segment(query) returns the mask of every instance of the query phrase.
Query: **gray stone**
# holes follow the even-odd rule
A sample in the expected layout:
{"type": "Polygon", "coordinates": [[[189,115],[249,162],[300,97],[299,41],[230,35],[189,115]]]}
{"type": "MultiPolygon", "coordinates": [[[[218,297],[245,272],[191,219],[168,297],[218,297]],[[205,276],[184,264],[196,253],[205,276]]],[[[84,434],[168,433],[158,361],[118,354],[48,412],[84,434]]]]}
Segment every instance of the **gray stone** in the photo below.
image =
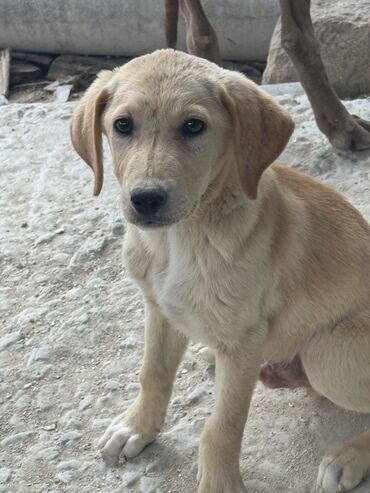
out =
{"type": "Polygon", "coordinates": [[[107,428],[111,422],[112,421],[111,418],[102,418],[100,419],[94,419],[92,422],[92,426],[91,424],[92,429],[98,430],[107,428]]]}
{"type": "Polygon", "coordinates": [[[52,365],[43,364],[39,362],[35,362],[29,366],[24,370],[21,372],[23,373],[25,378],[29,380],[40,380],[46,376],[46,375],[50,370],[52,366],[52,365]]]}
{"type": "Polygon", "coordinates": [[[29,364],[35,361],[45,361],[49,360],[50,354],[50,350],[48,346],[41,346],[43,347],[36,348],[33,350],[29,359],[29,364]]]}
{"type": "Polygon", "coordinates": [[[79,469],[81,465],[80,461],[79,461],[75,459],[71,459],[66,461],[61,462],[57,465],[57,469],[60,471],[74,470],[79,469]]]}
{"type": "Polygon", "coordinates": [[[35,240],[34,245],[37,246],[43,243],[50,243],[56,236],[56,234],[54,233],[47,233],[39,237],[35,240]]]}
{"type": "Polygon", "coordinates": [[[83,434],[77,431],[70,431],[65,433],[60,436],[59,440],[62,445],[64,445],[70,442],[73,442],[81,438],[83,434]]]}
{"type": "MultiPolygon", "coordinates": [[[[369,60],[370,34],[370,3],[366,0],[339,0],[335,2],[331,0],[312,0],[311,5],[311,14],[317,39],[320,44],[321,53],[329,78],[340,97],[353,97],[363,94],[370,93],[370,64],[365,62],[369,60]]],[[[279,20],[272,37],[266,68],[263,77],[263,84],[269,84],[287,82],[294,82],[299,80],[295,69],[289,57],[285,52],[281,44],[281,25],[279,20]]]]}
{"type": "Polygon", "coordinates": [[[68,265],[68,264],[70,260],[70,255],[69,255],[65,253],[59,253],[55,255],[54,254],[53,260],[56,264],[61,265],[68,265]]]}
{"type": "Polygon", "coordinates": [[[74,471],[68,470],[69,471],[64,471],[57,474],[57,478],[63,483],[69,483],[74,480],[76,476],[74,471]]]}
{"type": "Polygon", "coordinates": [[[21,432],[16,434],[10,435],[1,440],[0,445],[0,446],[4,447],[13,444],[21,442],[25,440],[31,436],[35,434],[35,432],[33,431],[28,431],[26,432],[21,432]]]}
{"type": "Polygon", "coordinates": [[[200,401],[208,392],[208,388],[207,384],[201,384],[188,395],[188,400],[190,404],[194,404],[200,401]]]}
{"type": "Polygon", "coordinates": [[[12,470],[8,468],[4,467],[2,468],[0,468],[0,483],[4,483],[8,482],[11,477],[12,473],[12,470]]]}
{"type": "Polygon", "coordinates": [[[143,344],[142,338],[137,334],[134,333],[130,334],[121,342],[119,346],[122,348],[134,348],[138,346],[143,344]]]}
{"type": "Polygon", "coordinates": [[[6,349],[11,345],[18,341],[22,336],[21,332],[17,331],[18,332],[14,332],[7,334],[0,339],[0,351],[2,351],[6,349]]]}
{"type": "Polygon", "coordinates": [[[45,460],[49,461],[54,460],[57,456],[58,458],[59,453],[58,449],[55,447],[47,447],[42,449],[41,449],[37,452],[35,456],[37,460],[45,460]]]}
{"type": "Polygon", "coordinates": [[[86,395],[80,402],[79,407],[79,411],[83,411],[89,408],[93,403],[95,399],[96,398],[92,395],[86,395]]]}
{"type": "Polygon", "coordinates": [[[40,78],[42,74],[42,69],[38,66],[32,63],[24,61],[12,59],[11,63],[10,72],[10,84],[15,85],[21,83],[28,82],[36,80],[40,78]]]}

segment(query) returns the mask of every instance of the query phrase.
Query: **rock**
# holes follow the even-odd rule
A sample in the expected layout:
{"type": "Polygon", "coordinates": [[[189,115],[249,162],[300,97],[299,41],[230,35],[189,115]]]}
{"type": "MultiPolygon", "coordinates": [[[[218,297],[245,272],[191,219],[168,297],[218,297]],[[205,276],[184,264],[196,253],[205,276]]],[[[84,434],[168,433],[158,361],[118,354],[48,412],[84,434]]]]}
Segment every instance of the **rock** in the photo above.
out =
{"type": "Polygon", "coordinates": [[[35,458],[38,460],[45,460],[49,461],[54,460],[57,456],[58,458],[59,453],[58,449],[55,447],[47,447],[41,449],[37,452],[36,453],[35,458]]]}
{"type": "Polygon", "coordinates": [[[46,376],[46,375],[49,371],[51,369],[52,365],[43,364],[39,362],[36,362],[32,364],[26,369],[22,370],[22,372],[24,376],[27,380],[40,380],[46,376]]]}
{"type": "Polygon", "coordinates": [[[7,334],[0,339],[0,351],[2,351],[6,349],[11,345],[18,341],[21,337],[21,332],[17,331],[19,332],[14,332],[7,334]]]}
{"type": "Polygon", "coordinates": [[[86,395],[80,402],[79,407],[79,411],[83,411],[89,408],[93,403],[95,399],[96,398],[92,395],[86,395]]]}
{"type": "Polygon", "coordinates": [[[37,238],[34,243],[34,246],[37,246],[43,243],[48,243],[52,241],[56,236],[56,234],[54,233],[47,233],[37,238]]]}
{"type": "Polygon", "coordinates": [[[73,89],[73,85],[71,84],[64,84],[66,85],[61,85],[56,88],[55,93],[54,92],[56,101],[61,102],[67,102],[70,96],[71,90],[73,89]]]}
{"type": "Polygon", "coordinates": [[[127,62],[130,59],[121,57],[114,58],[89,56],[67,55],[62,55],[55,58],[50,67],[47,76],[48,80],[55,81],[65,84],[70,84],[74,85],[76,90],[82,90],[87,88],[95,78],[99,71],[104,70],[110,70],[127,62]]]}
{"type": "Polygon", "coordinates": [[[11,56],[12,60],[16,60],[28,62],[34,65],[38,66],[44,70],[47,69],[55,57],[56,56],[50,55],[33,53],[17,52],[12,51],[11,56]]]}
{"type": "Polygon", "coordinates": [[[75,459],[71,459],[71,460],[61,462],[57,465],[57,469],[60,471],[74,470],[79,469],[81,465],[80,461],[79,461],[75,459]]]}
{"type": "Polygon", "coordinates": [[[48,361],[50,356],[50,351],[48,346],[41,346],[43,347],[36,348],[33,350],[29,359],[29,364],[35,361],[48,361]]]}
{"type": "Polygon", "coordinates": [[[59,440],[62,445],[64,445],[70,442],[76,441],[82,437],[82,433],[81,433],[77,431],[71,431],[65,433],[60,436],[59,440]]]}
{"type": "Polygon", "coordinates": [[[63,253],[59,253],[55,255],[54,255],[53,259],[55,263],[56,263],[59,265],[68,265],[70,259],[70,255],[63,253]]]}
{"type": "Polygon", "coordinates": [[[74,472],[69,470],[70,471],[64,471],[58,474],[57,473],[57,477],[61,482],[65,483],[68,483],[74,480],[76,476],[74,472]]]}
{"type": "MultiPolygon", "coordinates": [[[[353,97],[363,94],[370,93],[370,69],[369,58],[370,36],[370,3],[366,0],[339,0],[335,2],[331,0],[312,0],[311,5],[311,14],[317,39],[320,43],[322,57],[330,80],[340,97],[353,97]]],[[[281,26],[279,21],[272,36],[266,69],[263,76],[263,84],[268,84],[286,82],[294,82],[299,80],[294,67],[281,45],[280,37],[281,31],[281,26]]]]}
{"type": "Polygon", "coordinates": [[[39,79],[42,75],[42,71],[40,67],[36,65],[24,61],[16,60],[12,60],[10,70],[10,84],[15,85],[20,83],[33,81],[39,79]]]}
{"type": "Polygon", "coordinates": [[[139,344],[142,345],[143,343],[142,338],[138,334],[132,333],[127,336],[119,345],[119,347],[124,348],[134,348],[138,346],[139,344]]]}
{"type": "Polygon", "coordinates": [[[80,417],[77,411],[73,409],[67,411],[61,420],[66,426],[68,429],[72,429],[73,430],[77,428],[81,428],[82,424],[80,418],[80,417]]]}
{"type": "Polygon", "coordinates": [[[122,221],[120,217],[118,217],[114,216],[111,221],[111,230],[114,237],[118,237],[123,235],[124,231],[124,226],[122,221]]]}
{"type": "Polygon", "coordinates": [[[102,418],[100,419],[95,419],[93,420],[91,425],[92,429],[97,430],[106,429],[112,421],[111,418],[102,418]]]}
{"type": "Polygon", "coordinates": [[[9,445],[12,444],[21,442],[33,435],[36,433],[33,431],[28,431],[26,432],[21,432],[16,434],[10,435],[1,440],[0,445],[0,446],[4,447],[9,445]]]}
{"type": "Polygon", "coordinates": [[[204,396],[208,394],[208,388],[207,384],[201,384],[188,395],[188,401],[190,404],[194,404],[200,401],[204,396]]]}
{"type": "Polygon", "coordinates": [[[12,473],[11,469],[4,467],[2,468],[0,468],[0,484],[8,482],[10,478],[12,473]]]}

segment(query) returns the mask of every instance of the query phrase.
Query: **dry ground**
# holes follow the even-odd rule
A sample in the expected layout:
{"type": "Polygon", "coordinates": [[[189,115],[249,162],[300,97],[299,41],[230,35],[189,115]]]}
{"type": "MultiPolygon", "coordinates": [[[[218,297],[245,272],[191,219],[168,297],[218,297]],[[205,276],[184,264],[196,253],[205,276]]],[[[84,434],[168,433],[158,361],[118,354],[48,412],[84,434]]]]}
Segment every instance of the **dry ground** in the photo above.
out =
{"type": "MultiPolygon", "coordinates": [[[[121,263],[120,246],[124,228],[119,218],[117,189],[107,158],[104,190],[100,198],[92,198],[92,174],[73,151],[69,140],[68,123],[74,104],[39,103],[26,105],[14,104],[0,108],[0,280],[0,492],[96,492],[107,493],[130,492],[193,493],[196,488],[195,478],[198,439],[201,428],[212,407],[213,375],[197,354],[199,347],[191,345],[179,370],[165,428],[159,439],[138,458],[113,468],[107,467],[96,453],[95,443],[111,418],[126,408],[138,391],[137,377],[143,346],[143,315],[140,294],[127,278],[121,263]]],[[[338,443],[370,427],[370,417],[339,410],[329,402],[306,395],[303,391],[268,390],[257,385],[243,446],[242,471],[249,493],[311,493],[320,459],[338,443]]],[[[280,90],[279,100],[294,113],[298,126],[284,161],[335,186],[342,191],[370,218],[370,154],[336,154],[316,128],[306,99],[289,86],[289,95],[280,90]]],[[[369,99],[348,103],[353,112],[370,119],[369,99]]],[[[356,493],[370,492],[369,482],[357,489],[356,493]]]]}

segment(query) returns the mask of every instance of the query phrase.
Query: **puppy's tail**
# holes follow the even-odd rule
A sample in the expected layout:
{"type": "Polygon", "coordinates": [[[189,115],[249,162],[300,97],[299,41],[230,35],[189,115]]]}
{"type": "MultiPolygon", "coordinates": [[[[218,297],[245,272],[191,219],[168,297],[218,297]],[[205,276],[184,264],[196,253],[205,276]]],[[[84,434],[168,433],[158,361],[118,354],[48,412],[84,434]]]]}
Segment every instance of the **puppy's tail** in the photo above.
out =
{"type": "Polygon", "coordinates": [[[178,14],[179,6],[178,0],[165,0],[165,30],[167,45],[170,48],[176,48],[177,38],[178,14]]]}

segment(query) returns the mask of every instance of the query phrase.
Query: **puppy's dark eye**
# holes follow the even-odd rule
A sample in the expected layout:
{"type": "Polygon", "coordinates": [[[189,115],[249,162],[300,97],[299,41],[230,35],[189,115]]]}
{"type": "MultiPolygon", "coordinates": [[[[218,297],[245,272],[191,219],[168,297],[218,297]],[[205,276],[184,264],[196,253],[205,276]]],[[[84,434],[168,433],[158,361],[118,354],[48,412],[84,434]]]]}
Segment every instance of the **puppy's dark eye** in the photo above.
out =
{"type": "Polygon", "coordinates": [[[133,121],[131,118],[121,118],[117,120],[116,120],[114,124],[115,129],[121,134],[130,135],[132,134],[134,126],[133,121]]]}
{"type": "Polygon", "coordinates": [[[199,135],[204,132],[206,128],[206,123],[199,119],[189,119],[183,124],[182,131],[183,136],[188,137],[193,137],[199,135]]]}

